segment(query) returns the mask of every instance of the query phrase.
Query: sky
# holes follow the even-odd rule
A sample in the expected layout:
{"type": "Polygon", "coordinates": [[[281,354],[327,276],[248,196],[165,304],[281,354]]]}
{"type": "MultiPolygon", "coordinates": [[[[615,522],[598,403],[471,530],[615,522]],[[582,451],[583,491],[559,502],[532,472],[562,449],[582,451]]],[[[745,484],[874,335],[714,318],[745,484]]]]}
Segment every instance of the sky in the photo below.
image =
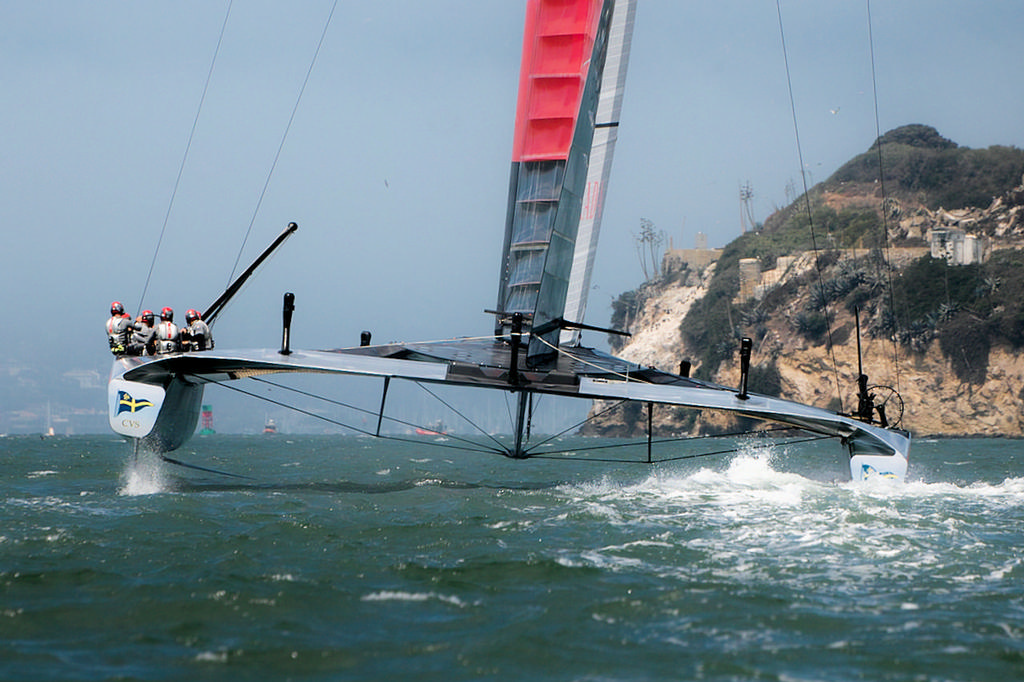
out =
{"type": "MultiPolygon", "coordinates": [[[[296,293],[293,347],[328,348],[358,344],[360,330],[371,330],[375,341],[434,339],[487,334],[493,321],[482,310],[494,307],[506,205],[525,0],[338,1],[316,61],[309,67],[335,0],[287,2],[244,0],[224,0],[0,2],[0,213],[4,237],[0,257],[3,367],[95,368],[105,375],[110,361],[102,328],[115,298],[130,310],[206,308],[226,286],[241,252],[241,269],[292,220],[300,229],[221,316],[213,331],[219,348],[275,347],[280,343],[281,296],[296,293]]],[[[768,0],[639,0],[616,150],[586,323],[608,325],[611,300],[644,279],[633,241],[643,219],[651,220],[680,248],[692,248],[696,234],[704,231],[711,246],[722,246],[740,234],[739,186],[750,183],[757,221],[786,203],[786,185],[801,183],[796,128],[809,181],[818,182],[871,144],[876,132],[867,1],[781,0],[781,12],[796,113],[794,127],[776,3],[768,0]]],[[[922,122],[963,146],[1024,145],[1024,92],[1018,72],[1024,61],[1024,4],[1016,0],[876,0],[870,3],[880,130],[922,122]]],[[[591,333],[583,342],[601,346],[604,340],[591,333]]]]}

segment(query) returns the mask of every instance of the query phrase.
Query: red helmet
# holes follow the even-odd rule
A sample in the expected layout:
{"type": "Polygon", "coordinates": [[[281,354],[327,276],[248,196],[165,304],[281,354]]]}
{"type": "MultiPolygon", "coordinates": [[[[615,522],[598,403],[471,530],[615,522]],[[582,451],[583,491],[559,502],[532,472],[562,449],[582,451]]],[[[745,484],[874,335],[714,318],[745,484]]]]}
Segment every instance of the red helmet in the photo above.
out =
{"type": "Polygon", "coordinates": [[[151,326],[153,325],[154,321],[154,315],[153,311],[149,310],[144,310],[141,315],[143,322],[151,326]]]}
{"type": "Polygon", "coordinates": [[[124,308],[122,304],[118,301],[114,301],[111,305],[111,315],[115,316],[124,315],[124,308]]]}
{"type": "Polygon", "coordinates": [[[189,309],[186,313],[186,322],[191,325],[195,321],[201,319],[200,313],[194,309],[189,309]]]}
{"type": "Polygon", "coordinates": [[[170,322],[173,321],[173,309],[170,307],[164,307],[161,312],[160,317],[162,321],[166,321],[170,322]]]}

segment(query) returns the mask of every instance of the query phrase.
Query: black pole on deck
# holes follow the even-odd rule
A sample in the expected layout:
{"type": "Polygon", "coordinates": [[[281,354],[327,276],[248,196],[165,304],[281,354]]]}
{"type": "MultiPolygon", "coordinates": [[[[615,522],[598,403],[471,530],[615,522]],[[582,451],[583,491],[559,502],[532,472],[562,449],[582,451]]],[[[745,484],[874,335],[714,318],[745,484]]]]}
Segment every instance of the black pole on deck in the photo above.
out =
{"type": "Polygon", "coordinates": [[[286,292],[283,298],[283,327],[281,348],[279,353],[283,355],[287,355],[291,354],[290,345],[290,329],[293,313],[295,308],[294,303],[295,295],[290,292],[286,292]]]}
{"type": "Polygon", "coordinates": [[[747,391],[747,383],[749,371],[752,344],[752,340],[746,336],[741,339],[740,360],[740,369],[741,373],[740,384],[740,391],[737,395],[738,399],[745,400],[749,398],[747,391]]]}

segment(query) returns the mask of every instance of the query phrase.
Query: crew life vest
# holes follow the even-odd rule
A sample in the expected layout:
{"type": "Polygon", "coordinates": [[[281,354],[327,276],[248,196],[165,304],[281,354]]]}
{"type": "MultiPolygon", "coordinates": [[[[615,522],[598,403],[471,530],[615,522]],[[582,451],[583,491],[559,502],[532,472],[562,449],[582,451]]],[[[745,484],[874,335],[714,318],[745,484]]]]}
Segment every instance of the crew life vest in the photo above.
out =
{"type": "Polygon", "coordinates": [[[129,334],[132,324],[130,318],[126,315],[117,315],[112,317],[106,322],[106,327],[110,349],[113,354],[117,355],[126,353],[129,334]]]}
{"type": "Polygon", "coordinates": [[[177,352],[180,350],[180,337],[178,328],[173,322],[161,321],[156,327],[155,337],[156,353],[163,354],[177,352]]]}

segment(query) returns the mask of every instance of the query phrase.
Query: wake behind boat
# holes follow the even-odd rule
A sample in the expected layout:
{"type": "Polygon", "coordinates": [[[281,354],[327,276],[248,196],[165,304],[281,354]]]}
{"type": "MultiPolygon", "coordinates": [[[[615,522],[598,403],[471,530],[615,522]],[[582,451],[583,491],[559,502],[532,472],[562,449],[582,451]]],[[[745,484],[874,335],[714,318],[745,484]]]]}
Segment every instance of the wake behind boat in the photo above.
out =
{"type": "MultiPolygon", "coordinates": [[[[281,348],[181,353],[152,356],[122,356],[114,361],[108,388],[110,425],[114,431],[161,453],[179,448],[195,431],[205,385],[279,373],[323,373],[379,377],[382,383],[376,427],[349,426],[352,430],[380,437],[392,380],[504,391],[514,397],[513,441],[507,444],[493,439],[489,449],[522,460],[535,455],[537,445],[530,442],[529,418],[534,397],[544,395],[641,403],[647,407],[649,425],[655,404],[721,411],[839,439],[849,453],[849,474],[856,480],[878,476],[904,480],[911,437],[906,432],[889,427],[862,380],[858,412],[848,415],[746,391],[752,345],[745,338],[740,346],[740,386],[727,387],[691,378],[681,366],[680,374],[635,364],[580,344],[580,329],[613,332],[582,324],[619,121],[636,0],[529,0],[527,10],[502,261],[492,331],[485,336],[436,342],[370,345],[368,336],[360,346],[325,350],[292,350],[289,342],[293,299],[285,296],[281,348]]],[[[202,317],[210,323],[242,285],[236,280],[202,317]]],[[[239,279],[246,277],[297,227],[293,224],[239,279]]],[[[647,462],[654,462],[652,436],[649,429],[647,462]]]]}

